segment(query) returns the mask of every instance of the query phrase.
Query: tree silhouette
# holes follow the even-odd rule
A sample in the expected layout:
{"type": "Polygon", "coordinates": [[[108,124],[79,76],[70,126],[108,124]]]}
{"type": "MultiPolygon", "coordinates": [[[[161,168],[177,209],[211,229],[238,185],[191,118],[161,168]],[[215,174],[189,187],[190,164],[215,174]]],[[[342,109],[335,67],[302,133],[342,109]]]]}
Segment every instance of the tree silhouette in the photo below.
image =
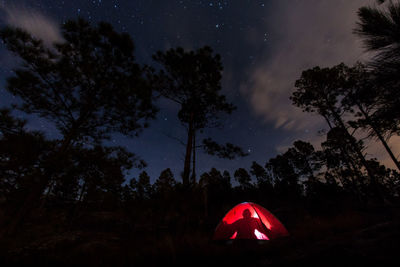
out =
{"type": "MultiPolygon", "coordinates": [[[[163,69],[154,77],[154,81],[157,85],[158,89],[163,96],[177,103],[180,107],[178,115],[180,121],[187,128],[187,137],[184,167],[182,178],[185,187],[189,184],[191,157],[195,158],[196,142],[196,133],[205,128],[220,126],[221,124],[220,115],[224,113],[229,114],[236,108],[233,105],[227,102],[225,96],[220,93],[221,89],[222,67],[221,61],[219,55],[213,55],[212,49],[206,46],[195,51],[185,51],[181,48],[171,49],[165,52],[158,51],[153,57],[156,62],[160,63],[163,69]]],[[[208,144],[213,147],[208,150],[212,155],[217,153],[214,149],[220,149],[224,150],[217,156],[226,156],[226,151],[230,154],[226,157],[230,158],[237,155],[242,156],[243,152],[238,148],[230,144],[225,146],[215,146],[216,143],[208,139],[202,144],[206,149],[208,144]]],[[[192,175],[192,182],[194,182],[195,174],[195,160],[193,160],[192,175]]]]}
{"type": "MultiPolygon", "coordinates": [[[[38,174],[44,175],[50,164],[54,171],[49,179],[49,184],[45,191],[45,195],[41,196],[41,200],[35,203],[41,209],[30,209],[28,214],[42,214],[45,207],[51,207],[55,205],[68,205],[75,203],[75,207],[69,217],[70,221],[76,217],[78,211],[83,211],[84,204],[92,204],[97,203],[104,208],[114,204],[109,201],[117,202],[121,197],[122,190],[121,185],[124,181],[124,174],[126,170],[135,167],[141,168],[143,163],[131,153],[120,147],[103,147],[98,145],[91,148],[75,145],[71,146],[57,161],[53,160],[50,162],[47,157],[52,154],[58,142],[46,140],[41,132],[27,131],[24,127],[25,121],[13,118],[9,110],[2,109],[0,115],[0,197],[6,201],[9,216],[15,216],[19,206],[23,204],[25,197],[36,185],[39,178],[38,174]],[[46,205],[47,200],[51,200],[50,205],[46,205]]],[[[6,229],[2,229],[2,235],[6,229]]]]}
{"type": "Polygon", "coordinates": [[[321,145],[323,149],[320,154],[320,159],[326,167],[325,176],[326,181],[331,180],[331,183],[336,183],[336,180],[340,181],[341,186],[347,191],[361,197],[361,193],[360,189],[364,186],[366,178],[360,170],[361,168],[359,160],[357,159],[357,155],[352,148],[349,142],[344,142],[346,138],[341,128],[335,127],[330,130],[327,134],[326,140],[321,145]]]}
{"type": "Polygon", "coordinates": [[[154,186],[154,191],[162,198],[168,198],[168,196],[173,192],[175,185],[176,187],[176,182],[174,178],[174,176],[170,168],[166,168],[168,169],[163,170],[160,175],[158,179],[155,181],[154,186]]]}
{"type": "MultiPolygon", "coordinates": [[[[343,154],[350,154],[345,149],[345,147],[350,147],[357,155],[357,157],[362,166],[366,169],[373,185],[378,190],[377,181],[373,171],[369,166],[362,151],[362,148],[349,131],[349,127],[343,118],[344,108],[340,105],[338,99],[341,94],[340,90],[345,82],[345,66],[343,63],[332,68],[323,68],[317,67],[304,71],[303,72],[300,79],[296,81],[295,85],[297,89],[292,95],[291,99],[294,105],[300,107],[307,112],[316,112],[324,118],[330,128],[339,127],[344,138],[343,141],[350,144],[350,146],[343,145],[341,149],[343,150],[343,154]]],[[[375,192],[378,197],[379,192],[375,192]]],[[[350,159],[350,156],[345,156],[349,159],[350,159]]]]}
{"type": "Polygon", "coordinates": [[[146,165],[132,153],[127,151],[122,147],[104,147],[99,145],[89,149],[81,147],[74,147],[70,154],[69,158],[71,162],[70,167],[72,170],[76,169],[75,174],[77,175],[67,174],[64,179],[58,179],[61,183],[68,180],[68,177],[78,177],[80,186],[79,193],[79,200],[94,201],[98,198],[101,200],[104,194],[111,194],[115,197],[120,196],[122,188],[121,186],[125,180],[125,172],[133,167],[142,168],[146,165]]]}
{"type": "MultiPolygon", "coordinates": [[[[372,52],[373,58],[368,62],[368,66],[371,70],[371,78],[373,82],[378,88],[371,99],[375,103],[376,109],[371,119],[382,134],[389,137],[395,134],[399,135],[400,131],[400,112],[398,108],[400,104],[400,93],[398,89],[400,82],[399,74],[400,72],[400,41],[398,37],[400,33],[400,22],[399,18],[400,10],[400,2],[388,1],[384,8],[372,7],[363,7],[359,9],[358,14],[359,21],[354,32],[361,38],[364,43],[366,51],[372,52]]],[[[394,163],[399,167],[398,161],[394,163]]],[[[394,159],[391,154],[392,160],[394,159]]]]}
{"type": "Polygon", "coordinates": [[[251,177],[247,171],[243,168],[239,168],[234,172],[234,176],[235,180],[239,183],[240,187],[244,190],[248,189],[252,187],[251,181],[251,177]]]}
{"type": "Polygon", "coordinates": [[[134,177],[130,182],[130,186],[134,192],[135,195],[135,199],[143,201],[143,200],[150,199],[153,194],[153,189],[150,183],[150,178],[147,172],[143,171],[139,174],[139,177],[137,181],[134,177]]]}
{"type": "Polygon", "coordinates": [[[108,137],[108,134],[115,131],[132,135],[138,134],[143,127],[147,126],[146,121],[154,117],[155,107],[151,104],[152,96],[151,89],[143,75],[143,68],[135,63],[133,42],[128,35],[115,33],[110,24],[100,23],[97,28],[91,26],[85,21],[80,19],[76,21],[69,21],[62,25],[64,42],[56,45],[51,49],[44,46],[41,40],[36,40],[27,33],[19,29],[6,28],[1,30],[0,36],[8,48],[22,59],[23,66],[15,71],[16,75],[7,79],[7,90],[22,99],[23,103],[19,108],[28,113],[34,113],[55,123],[63,136],[62,144],[66,146],[73,142],[91,139],[94,143],[108,137]]]}
{"type": "Polygon", "coordinates": [[[22,196],[30,191],[35,181],[31,175],[39,170],[42,171],[44,158],[49,154],[54,147],[55,143],[46,140],[43,133],[35,131],[30,132],[25,129],[26,121],[14,118],[11,114],[11,111],[7,109],[0,109],[0,197],[6,199],[7,202],[13,205],[20,204],[22,196]]]}
{"type": "Polygon", "coordinates": [[[223,172],[223,174],[215,168],[212,168],[210,171],[202,174],[199,183],[201,187],[207,187],[207,188],[215,193],[214,195],[217,196],[225,193],[226,194],[230,189],[231,188],[230,177],[229,173],[226,171],[223,172]]]}
{"type": "Polygon", "coordinates": [[[224,170],[222,176],[223,174],[223,178],[225,182],[229,185],[230,188],[231,186],[231,178],[230,173],[226,170],[224,170]]]}
{"type": "MultiPolygon", "coordinates": [[[[15,76],[8,78],[6,89],[23,101],[18,108],[28,113],[36,114],[54,123],[62,136],[52,154],[48,156],[48,166],[43,174],[37,173],[33,175],[38,179],[15,220],[19,221],[32,203],[36,203],[43,191],[48,187],[53,174],[59,166],[50,162],[59,162],[71,145],[80,143],[85,145],[98,144],[103,140],[109,138],[109,133],[118,132],[131,136],[138,135],[143,128],[147,126],[147,121],[153,118],[156,110],[152,103],[152,93],[151,88],[143,74],[143,68],[135,63],[134,50],[134,45],[129,35],[116,33],[110,24],[100,22],[97,27],[93,27],[86,21],[79,19],[75,21],[68,21],[62,25],[63,42],[55,44],[50,48],[45,47],[42,41],[34,38],[22,30],[7,27],[0,31],[0,37],[7,47],[11,51],[22,60],[22,66],[15,71],[15,76]]],[[[15,221],[10,228],[15,228],[15,221]]]]}
{"type": "Polygon", "coordinates": [[[354,32],[363,40],[366,50],[374,53],[373,59],[370,63],[376,72],[380,79],[379,82],[385,82],[385,86],[392,84],[398,84],[399,80],[398,73],[400,69],[400,41],[398,37],[400,32],[400,23],[399,19],[400,3],[398,2],[389,1],[385,9],[374,7],[363,7],[359,9],[358,14],[359,21],[357,22],[357,26],[354,32]]]}
{"type": "Polygon", "coordinates": [[[250,168],[250,174],[256,177],[257,183],[257,187],[261,197],[263,198],[267,197],[270,198],[272,197],[274,192],[273,187],[272,178],[269,172],[263,167],[256,162],[254,160],[250,168]]]}
{"type": "Polygon", "coordinates": [[[250,173],[256,177],[257,183],[258,186],[261,187],[264,185],[271,185],[272,187],[272,181],[270,176],[266,170],[264,170],[266,169],[257,163],[258,162],[253,161],[251,166],[250,169],[250,173]]]}
{"type": "Polygon", "coordinates": [[[199,186],[203,189],[204,207],[204,212],[206,217],[208,216],[209,208],[209,203],[214,203],[222,199],[226,199],[231,189],[231,185],[230,180],[229,173],[225,172],[223,174],[215,168],[212,168],[210,171],[202,174],[199,181],[199,186]]]}
{"type": "Polygon", "coordinates": [[[237,157],[244,157],[248,155],[249,154],[244,152],[241,148],[230,143],[226,143],[225,145],[221,145],[217,143],[210,138],[207,138],[203,139],[203,147],[206,153],[210,155],[215,155],[221,158],[233,159],[237,157]]]}
{"type": "Polygon", "coordinates": [[[310,143],[298,140],[293,143],[293,147],[289,148],[287,152],[286,151],[284,155],[289,158],[296,171],[298,175],[300,180],[307,181],[313,181],[317,179],[317,172],[321,169],[321,164],[313,146],[310,143]]]}
{"type": "MultiPolygon", "coordinates": [[[[376,115],[380,113],[380,110],[386,108],[379,105],[379,101],[374,101],[377,99],[377,95],[385,89],[374,81],[372,73],[368,71],[364,65],[359,63],[351,68],[343,65],[345,82],[340,89],[344,98],[340,101],[345,110],[354,114],[356,119],[358,120],[349,122],[353,128],[361,127],[369,131],[369,135],[378,139],[382,144],[396,166],[400,171],[400,164],[387,143],[385,139],[385,134],[386,132],[383,125],[387,125],[392,123],[381,117],[376,115]]],[[[391,133],[389,133],[387,138],[390,138],[391,133]]]]}
{"type": "Polygon", "coordinates": [[[274,188],[277,194],[284,196],[286,198],[296,198],[302,193],[302,189],[299,183],[299,176],[295,168],[293,160],[288,152],[270,159],[265,166],[267,170],[271,173],[274,180],[274,188]]]}

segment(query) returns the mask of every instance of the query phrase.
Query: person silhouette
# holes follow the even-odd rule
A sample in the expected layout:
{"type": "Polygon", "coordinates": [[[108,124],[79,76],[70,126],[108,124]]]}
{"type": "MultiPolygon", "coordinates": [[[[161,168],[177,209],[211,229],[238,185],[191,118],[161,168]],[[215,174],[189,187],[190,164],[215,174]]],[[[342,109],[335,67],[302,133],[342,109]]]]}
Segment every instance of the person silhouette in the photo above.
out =
{"type": "Polygon", "coordinates": [[[269,240],[268,235],[270,231],[263,223],[259,218],[251,217],[251,213],[249,209],[245,209],[242,213],[243,217],[239,219],[231,224],[227,224],[224,220],[223,222],[225,230],[226,235],[230,237],[230,239],[256,239],[269,240]]]}

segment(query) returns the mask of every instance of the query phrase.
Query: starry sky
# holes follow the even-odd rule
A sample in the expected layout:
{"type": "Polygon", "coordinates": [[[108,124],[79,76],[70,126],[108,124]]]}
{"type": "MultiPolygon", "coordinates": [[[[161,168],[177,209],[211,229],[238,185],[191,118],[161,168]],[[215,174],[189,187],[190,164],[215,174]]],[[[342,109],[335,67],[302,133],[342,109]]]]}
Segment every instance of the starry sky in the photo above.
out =
{"type": "MultiPolygon", "coordinates": [[[[180,46],[186,49],[196,49],[208,44],[217,53],[221,55],[224,68],[222,84],[224,95],[237,106],[237,110],[230,116],[223,117],[224,125],[223,129],[207,129],[202,137],[210,136],[221,143],[230,142],[242,147],[250,156],[230,161],[198,153],[197,174],[215,167],[221,170],[228,170],[232,173],[238,167],[249,168],[252,161],[256,161],[263,165],[270,158],[283,151],[297,139],[309,141],[317,146],[323,139],[317,132],[326,127],[317,116],[303,113],[292,106],[289,99],[295,80],[299,78],[302,70],[318,65],[331,66],[342,62],[352,64],[367,57],[363,52],[361,44],[351,32],[355,26],[357,9],[366,4],[373,5],[373,1],[357,0],[237,0],[224,1],[184,0],[66,0],[0,0],[0,24],[21,27],[48,43],[62,40],[58,26],[65,20],[81,17],[94,23],[105,21],[111,23],[117,31],[130,33],[135,43],[137,60],[141,63],[155,66],[151,56],[158,50],[164,50],[180,46]]],[[[138,138],[130,139],[115,133],[110,143],[124,146],[144,159],[149,165],[146,170],[154,181],[162,170],[168,167],[172,169],[177,179],[183,168],[184,147],[168,135],[185,140],[185,130],[177,119],[178,107],[166,100],[159,100],[160,111],[155,121],[138,138]]],[[[12,75],[12,69],[18,66],[18,61],[0,45],[0,107],[20,101],[5,91],[5,78],[12,75]]],[[[28,129],[43,130],[49,138],[57,138],[58,134],[55,128],[45,120],[16,112],[15,114],[29,119],[28,129]]],[[[134,169],[129,176],[138,175],[134,169]]],[[[374,150],[377,157],[382,152],[374,150]]]]}

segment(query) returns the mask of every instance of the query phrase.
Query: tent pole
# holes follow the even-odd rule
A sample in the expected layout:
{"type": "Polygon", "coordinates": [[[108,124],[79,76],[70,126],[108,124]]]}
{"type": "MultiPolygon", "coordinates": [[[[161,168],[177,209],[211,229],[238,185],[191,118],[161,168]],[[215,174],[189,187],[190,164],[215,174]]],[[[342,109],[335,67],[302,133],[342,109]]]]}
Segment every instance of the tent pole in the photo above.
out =
{"type": "MultiPolygon", "coordinates": [[[[260,220],[262,225],[265,229],[266,233],[270,232],[270,230],[266,227],[261,218],[258,212],[257,213],[257,209],[253,206],[253,203],[249,203],[252,208],[253,208],[260,220]]],[[[269,238],[268,235],[267,237],[269,238]]]]}

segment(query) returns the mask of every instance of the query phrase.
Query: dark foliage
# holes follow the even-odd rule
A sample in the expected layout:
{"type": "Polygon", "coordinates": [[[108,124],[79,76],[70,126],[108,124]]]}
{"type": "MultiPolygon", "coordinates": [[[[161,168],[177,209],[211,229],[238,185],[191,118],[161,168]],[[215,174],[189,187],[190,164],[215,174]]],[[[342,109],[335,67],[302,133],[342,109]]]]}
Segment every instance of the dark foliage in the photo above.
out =
{"type": "Polygon", "coordinates": [[[205,138],[207,139],[203,139],[203,147],[206,153],[210,155],[215,155],[221,158],[234,159],[237,157],[243,157],[248,155],[248,153],[243,152],[242,148],[241,148],[230,143],[226,143],[225,145],[221,145],[214,141],[210,138],[205,138]]]}
{"type": "Polygon", "coordinates": [[[21,29],[6,28],[1,30],[0,37],[9,49],[22,59],[23,66],[15,71],[15,76],[8,79],[7,84],[7,90],[22,99],[23,103],[19,108],[28,113],[34,113],[55,123],[57,127],[66,139],[87,141],[90,137],[95,143],[107,137],[110,132],[120,132],[126,134],[137,135],[143,127],[147,126],[146,120],[153,118],[156,110],[152,103],[152,94],[151,89],[143,74],[143,68],[135,63],[133,42],[129,35],[116,33],[109,23],[100,23],[97,27],[93,27],[86,21],[80,19],[76,21],[67,21],[62,27],[64,41],[49,48],[45,47],[42,41],[35,39],[21,29]]]}
{"type": "Polygon", "coordinates": [[[400,85],[399,73],[400,71],[400,2],[396,1],[388,1],[383,8],[367,7],[360,8],[358,15],[359,19],[355,33],[361,38],[364,43],[366,51],[373,53],[373,58],[368,62],[368,66],[371,70],[371,77],[375,86],[378,86],[371,98],[376,104],[377,108],[372,117],[373,121],[377,124],[377,128],[385,135],[389,137],[400,132],[399,127],[400,114],[398,109],[400,96],[398,89],[400,85]]]}

